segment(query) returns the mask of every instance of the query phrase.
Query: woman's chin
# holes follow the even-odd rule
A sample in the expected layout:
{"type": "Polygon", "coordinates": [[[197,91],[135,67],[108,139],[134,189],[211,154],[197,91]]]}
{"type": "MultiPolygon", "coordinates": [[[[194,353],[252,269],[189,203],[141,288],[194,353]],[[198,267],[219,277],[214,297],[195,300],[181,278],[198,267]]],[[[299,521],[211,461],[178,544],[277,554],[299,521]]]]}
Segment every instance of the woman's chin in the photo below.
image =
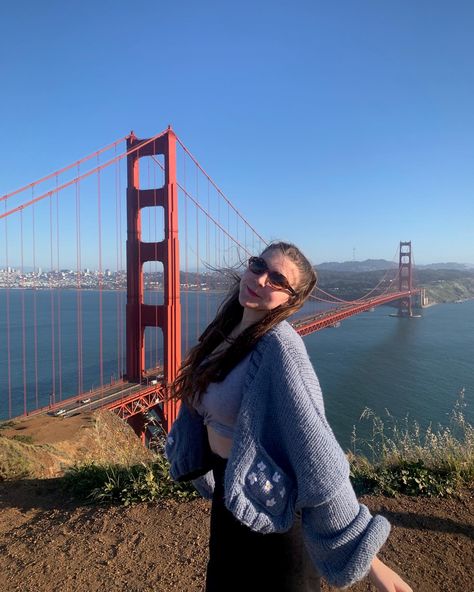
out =
{"type": "Polygon", "coordinates": [[[244,298],[243,299],[239,299],[241,306],[247,309],[250,309],[257,310],[259,307],[258,303],[254,301],[244,298]]]}
{"type": "Polygon", "coordinates": [[[259,307],[259,303],[257,300],[257,298],[253,298],[248,292],[244,291],[239,294],[239,304],[245,308],[257,308],[259,307]]]}

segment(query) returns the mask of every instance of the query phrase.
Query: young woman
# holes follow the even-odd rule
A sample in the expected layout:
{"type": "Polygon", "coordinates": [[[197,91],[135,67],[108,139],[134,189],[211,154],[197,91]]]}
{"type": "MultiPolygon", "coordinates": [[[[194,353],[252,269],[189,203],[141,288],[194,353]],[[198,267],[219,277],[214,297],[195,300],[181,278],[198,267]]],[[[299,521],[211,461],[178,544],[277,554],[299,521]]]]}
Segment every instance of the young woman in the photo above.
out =
{"type": "Polygon", "coordinates": [[[301,338],[285,320],[302,306],[316,285],[316,275],[310,263],[294,245],[279,242],[269,245],[259,257],[251,257],[247,269],[184,362],[172,390],[174,396],[182,401],[180,412],[167,438],[166,453],[171,465],[171,476],[177,480],[192,480],[201,494],[212,499],[210,540],[206,592],[225,592],[234,590],[319,591],[319,575],[333,585],[342,587],[368,576],[379,592],[411,592],[411,588],[375,555],[388,537],[390,525],[383,517],[371,515],[366,507],[358,503],[350,483],[348,463],[327,422],[319,383],[301,338]]]}

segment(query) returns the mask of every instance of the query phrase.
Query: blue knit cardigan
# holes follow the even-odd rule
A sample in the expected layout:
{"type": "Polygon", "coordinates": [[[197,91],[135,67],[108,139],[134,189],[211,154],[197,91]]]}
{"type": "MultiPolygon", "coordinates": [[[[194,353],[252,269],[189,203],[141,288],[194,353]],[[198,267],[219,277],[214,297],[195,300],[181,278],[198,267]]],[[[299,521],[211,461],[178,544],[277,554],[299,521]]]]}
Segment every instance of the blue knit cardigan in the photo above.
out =
{"type": "MultiPolygon", "coordinates": [[[[371,515],[367,507],[358,502],[349,480],[349,465],[325,417],[322,395],[318,380],[302,340],[286,321],[279,324],[259,340],[251,355],[232,447],[225,474],[225,505],[240,522],[261,533],[284,532],[292,526],[296,511],[301,511],[303,535],[308,552],[318,572],[332,585],[343,587],[362,579],[367,573],[373,558],[388,537],[390,526],[386,518],[371,515]]],[[[166,455],[170,462],[170,473],[174,480],[192,480],[201,495],[211,498],[214,485],[206,429],[200,416],[183,404],[167,438],[166,455]]]]}

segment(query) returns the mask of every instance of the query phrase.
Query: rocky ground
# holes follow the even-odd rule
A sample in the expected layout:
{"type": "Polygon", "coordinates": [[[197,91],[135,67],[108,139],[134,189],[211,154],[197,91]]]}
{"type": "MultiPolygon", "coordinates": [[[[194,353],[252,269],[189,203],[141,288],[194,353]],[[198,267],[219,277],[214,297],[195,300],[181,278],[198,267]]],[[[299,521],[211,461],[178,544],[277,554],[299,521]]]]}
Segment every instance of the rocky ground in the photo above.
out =
{"type": "MultiPolygon", "coordinates": [[[[209,503],[202,500],[180,503],[142,504],[130,507],[102,507],[82,506],[62,494],[54,478],[20,478],[0,481],[0,591],[5,592],[90,592],[106,590],[112,592],[196,592],[202,590],[207,554],[207,539],[209,523],[209,503]]],[[[380,556],[405,578],[417,592],[474,592],[474,491],[466,490],[460,498],[440,499],[399,497],[395,499],[371,496],[362,499],[374,511],[385,515],[393,525],[392,534],[380,556]]],[[[359,592],[374,590],[367,582],[362,582],[349,589],[359,592]]],[[[22,433],[35,434],[35,438],[40,439],[37,431],[21,426],[22,433]]],[[[335,589],[323,583],[323,592],[329,592],[335,589]]]]}

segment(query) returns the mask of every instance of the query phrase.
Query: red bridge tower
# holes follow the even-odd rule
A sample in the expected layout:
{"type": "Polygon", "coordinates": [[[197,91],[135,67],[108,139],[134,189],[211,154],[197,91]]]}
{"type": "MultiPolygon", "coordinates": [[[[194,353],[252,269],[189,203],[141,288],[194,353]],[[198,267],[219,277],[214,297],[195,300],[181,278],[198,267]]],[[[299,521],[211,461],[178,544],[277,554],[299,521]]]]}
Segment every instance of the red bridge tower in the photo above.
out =
{"type": "MultiPolygon", "coordinates": [[[[145,371],[145,358],[144,335],[146,326],[161,327],[163,334],[164,360],[163,372],[165,385],[171,383],[175,378],[181,362],[181,323],[178,228],[178,200],[176,174],[176,136],[169,127],[167,132],[153,141],[136,139],[133,132],[127,141],[127,151],[144,143],[144,147],[134,151],[127,156],[127,294],[126,317],[126,377],[131,382],[139,382],[143,379],[145,371]],[[149,261],[159,261],[163,263],[164,302],[161,306],[144,304],[143,264],[149,261]],[[162,188],[139,189],[139,159],[144,156],[164,155],[165,182],[162,188]],[[164,239],[159,242],[141,242],[141,209],[147,207],[161,206],[164,210],[164,239]]],[[[165,402],[162,411],[164,428],[168,430],[177,415],[177,407],[175,402],[165,402]]]]}
{"type": "MultiPolygon", "coordinates": [[[[412,276],[412,262],[411,241],[400,242],[399,259],[399,291],[413,291],[412,276]]],[[[398,316],[407,317],[412,317],[412,300],[411,295],[407,297],[403,298],[399,301],[398,316]]]]}

